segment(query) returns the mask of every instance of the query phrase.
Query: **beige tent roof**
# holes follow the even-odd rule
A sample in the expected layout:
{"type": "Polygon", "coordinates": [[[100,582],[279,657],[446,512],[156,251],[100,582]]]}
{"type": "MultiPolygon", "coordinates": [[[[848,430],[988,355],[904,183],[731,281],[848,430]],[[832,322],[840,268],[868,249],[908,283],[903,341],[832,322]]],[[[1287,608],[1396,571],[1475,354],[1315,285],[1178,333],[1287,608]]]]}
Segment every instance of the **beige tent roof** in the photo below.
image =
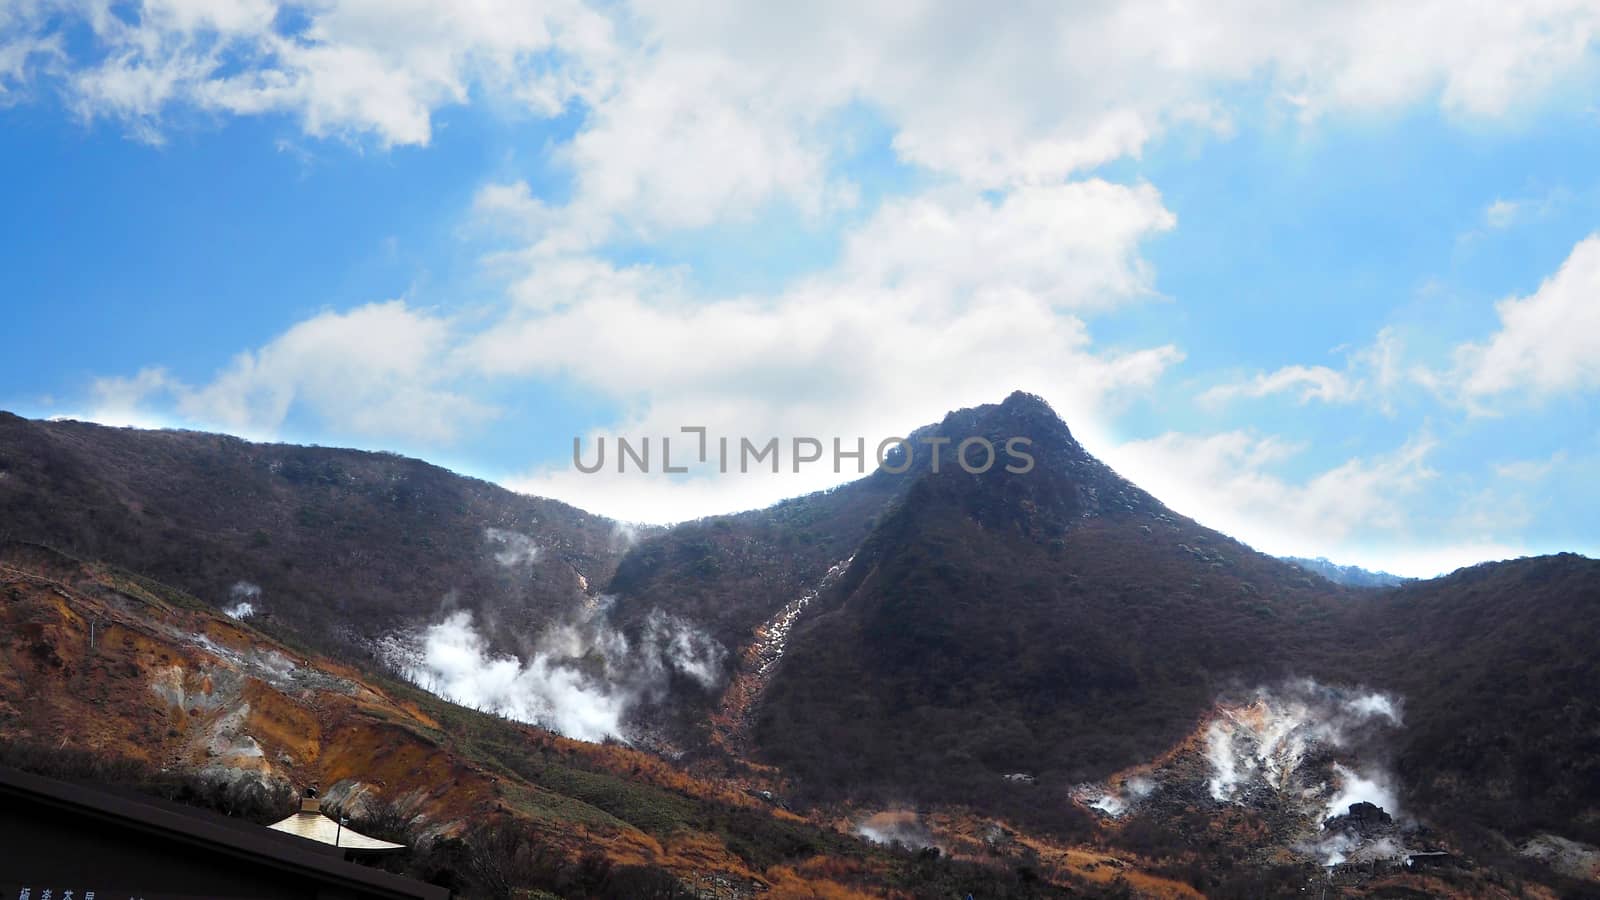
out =
{"type": "Polygon", "coordinates": [[[304,838],[358,852],[386,852],[404,849],[406,845],[371,838],[337,822],[321,813],[318,800],[304,800],[301,811],[267,827],[304,838]]]}

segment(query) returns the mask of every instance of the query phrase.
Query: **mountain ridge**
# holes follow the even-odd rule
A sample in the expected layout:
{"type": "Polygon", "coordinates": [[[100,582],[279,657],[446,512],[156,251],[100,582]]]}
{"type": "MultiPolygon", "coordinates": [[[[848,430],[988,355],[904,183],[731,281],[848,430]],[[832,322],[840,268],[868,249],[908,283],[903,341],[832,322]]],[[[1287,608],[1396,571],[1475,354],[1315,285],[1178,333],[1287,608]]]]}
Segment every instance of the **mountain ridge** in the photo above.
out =
{"type": "Polygon", "coordinates": [[[1325,578],[1334,583],[1352,587],[1371,587],[1376,588],[1395,587],[1422,579],[1397,575],[1384,571],[1371,570],[1355,565],[1341,565],[1323,557],[1312,558],[1293,556],[1279,557],[1301,568],[1325,578]]]}
{"type": "MultiPolygon", "coordinates": [[[[193,431],[121,429],[77,422],[40,422],[0,413],[0,502],[7,509],[0,536],[37,541],[85,558],[103,559],[172,583],[221,607],[241,584],[261,597],[255,607],[266,618],[327,649],[361,652],[366,641],[452,605],[511,619],[563,610],[588,581],[606,582],[628,543],[614,522],[553,500],[529,497],[398,454],[252,442],[193,431]],[[542,553],[546,565],[523,565],[542,553]]],[[[500,648],[515,648],[509,632],[492,635],[500,648]]]]}
{"type": "MultiPolygon", "coordinates": [[[[697,780],[785,797],[810,817],[919,804],[974,834],[973,815],[1025,830],[1031,840],[1109,840],[1100,811],[1079,798],[1083,785],[1136,771],[1202,732],[1223,701],[1303,679],[1393,694],[1405,713],[1383,754],[1403,786],[1402,801],[1491,857],[1497,830],[1521,840],[1541,833],[1600,843],[1600,707],[1590,698],[1600,673],[1589,647],[1600,645],[1600,564],[1573,554],[1487,564],[1379,591],[1338,585],[1179,515],[1087,452],[1043,399],[1017,391],[998,403],[954,411],[913,433],[912,465],[756,510],[622,535],[610,520],[388,454],[257,444],[196,432],[148,432],[0,417],[0,538],[41,572],[62,564],[47,550],[19,551],[20,539],[117,567],[132,584],[169,582],[215,614],[239,602],[232,590],[248,578],[257,591],[248,625],[265,637],[391,680],[395,672],[376,644],[469,611],[487,664],[511,659],[522,677],[553,665],[581,683],[609,671],[596,644],[571,659],[546,659],[548,628],[602,613],[606,640],[636,647],[657,615],[696,629],[725,649],[705,679],[665,676],[626,724],[636,745],[697,780]],[[997,445],[1023,436],[1032,469],[968,471],[957,458],[959,440],[978,435],[997,445]]],[[[28,690],[0,683],[0,701],[18,712],[28,690]]],[[[1229,820],[1269,814],[1227,807],[1207,813],[1229,820]]],[[[1206,862],[1190,883],[1216,886],[1220,875],[1206,862]]],[[[1169,828],[1141,817],[1129,829],[1169,828]]]]}

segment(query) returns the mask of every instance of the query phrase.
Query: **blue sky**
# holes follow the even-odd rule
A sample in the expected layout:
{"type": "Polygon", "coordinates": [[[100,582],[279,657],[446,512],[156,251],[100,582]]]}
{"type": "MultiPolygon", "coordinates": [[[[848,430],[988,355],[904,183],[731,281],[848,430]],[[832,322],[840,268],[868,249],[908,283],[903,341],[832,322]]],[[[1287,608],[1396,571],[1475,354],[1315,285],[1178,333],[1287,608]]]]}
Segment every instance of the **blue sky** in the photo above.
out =
{"type": "Polygon", "coordinates": [[[1600,8],[1592,3],[1467,11],[1389,3],[1200,9],[1161,2],[984,10],[953,3],[763,9],[753,4],[485,4],[164,0],[103,5],[35,0],[0,9],[0,159],[7,333],[0,406],[27,415],[228,431],[253,438],[392,449],[618,517],[663,522],[760,505],[845,479],[825,465],[779,476],[577,474],[570,463],[573,437],[662,436],[699,424],[719,435],[880,439],[1021,387],[1047,397],[1090,449],[1181,511],[1263,548],[1427,575],[1479,560],[1560,550],[1599,551],[1600,455],[1600,115],[1595,105],[1600,8]]]}

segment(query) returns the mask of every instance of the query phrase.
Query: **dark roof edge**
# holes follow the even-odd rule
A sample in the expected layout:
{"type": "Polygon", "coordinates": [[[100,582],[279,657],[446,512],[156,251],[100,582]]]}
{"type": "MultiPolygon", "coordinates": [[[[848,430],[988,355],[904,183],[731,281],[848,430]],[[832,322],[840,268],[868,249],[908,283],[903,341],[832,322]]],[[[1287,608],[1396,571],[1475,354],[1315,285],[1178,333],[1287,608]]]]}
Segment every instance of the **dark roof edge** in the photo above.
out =
{"type": "Polygon", "coordinates": [[[130,829],[171,838],[235,857],[247,858],[276,869],[312,874],[334,882],[377,890],[398,899],[449,900],[449,889],[344,861],[342,850],[259,826],[260,833],[236,827],[233,823],[208,821],[216,815],[197,809],[190,815],[97,790],[91,786],[65,782],[0,765],[0,796],[27,797],[60,808],[74,810],[130,829]]]}

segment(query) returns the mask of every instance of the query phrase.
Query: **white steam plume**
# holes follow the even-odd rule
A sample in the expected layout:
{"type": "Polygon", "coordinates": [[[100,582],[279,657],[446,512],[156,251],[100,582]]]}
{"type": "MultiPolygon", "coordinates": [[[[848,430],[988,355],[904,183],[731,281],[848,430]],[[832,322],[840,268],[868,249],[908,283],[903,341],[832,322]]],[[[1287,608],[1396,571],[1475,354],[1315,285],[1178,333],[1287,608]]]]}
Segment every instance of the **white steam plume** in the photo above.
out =
{"type": "Polygon", "coordinates": [[[627,714],[636,704],[663,696],[672,672],[683,674],[709,690],[721,680],[726,649],[687,621],[656,609],[647,617],[635,642],[609,622],[610,598],[604,596],[595,610],[579,620],[554,624],[533,641],[522,657],[493,653],[469,611],[457,611],[418,633],[385,642],[389,652],[406,676],[427,690],[458,703],[546,727],[572,738],[597,741],[610,737],[626,740],[627,714]]]}
{"type": "Polygon", "coordinates": [[[1398,812],[1398,797],[1389,775],[1381,769],[1370,767],[1359,772],[1336,762],[1332,767],[1336,776],[1336,792],[1327,805],[1324,818],[1346,814],[1353,803],[1366,802],[1384,809],[1392,815],[1398,812]]]}
{"type": "Polygon", "coordinates": [[[234,584],[230,590],[231,605],[224,607],[223,612],[230,617],[241,621],[252,616],[256,613],[256,603],[260,599],[261,589],[258,585],[245,581],[239,581],[234,584]]]}
{"type": "Polygon", "coordinates": [[[538,561],[542,550],[532,538],[517,532],[496,528],[485,528],[484,533],[485,541],[498,548],[493,554],[496,562],[502,566],[509,568],[526,567],[538,561]]]}
{"type": "Polygon", "coordinates": [[[722,679],[722,666],[727,653],[720,643],[682,619],[669,615],[658,609],[653,609],[645,622],[644,645],[658,662],[662,662],[690,677],[707,690],[714,688],[722,679]]]}
{"type": "Polygon", "coordinates": [[[635,545],[639,540],[641,532],[640,524],[615,520],[612,523],[612,529],[610,535],[610,543],[614,550],[625,550],[635,545]]]}
{"type": "Polygon", "coordinates": [[[1157,783],[1153,778],[1143,775],[1134,775],[1123,781],[1119,789],[1097,789],[1087,785],[1075,793],[1091,807],[1100,811],[1113,818],[1120,818],[1156,790],[1157,783]]]}
{"type": "Polygon", "coordinates": [[[915,850],[938,846],[931,832],[916,812],[901,809],[884,811],[870,816],[857,823],[854,828],[855,834],[877,844],[889,846],[898,845],[915,850]]]}
{"type": "MultiPolygon", "coordinates": [[[[1260,688],[1246,705],[1219,704],[1219,714],[1206,731],[1206,753],[1214,773],[1208,785],[1213,798],[1221,802],[1238,801],[1251,790],[1264,788],[1279,794],[1315,792],[1319,786],[1305,783],[1312,775],[1301,771],[1308,755],[1315,750],[1355,751],[1380,726],[1399,726],[1402,720],[1398,701],[1389,695],[1320,684],[1303,678],[1275,690],[1260,688]]],[[[1340,786],[1330,804],[1347,795],[1359,800],[1377,797],[1392,814],[1396,808],[1395,792],[1379,788],[1390,781],[1373,768],[1358,776],[1350,767],[1334,767],[1340,786]]]]}
{"type": "Polygon", "coordinates": [[[510,718],[542,725],[574,738],[595,741],[620,734],[627,700],[612,693],[604,682],[594,683],[579,671],[559,664],[551,656],[537,655],[525,664],[512,656],[491,654],[483,637],[475,629],[470,611],[458,611],[424,631],[419,648],[420,657],[408,675],[424,688],[460,704],[505,715],[510,718]]]}

